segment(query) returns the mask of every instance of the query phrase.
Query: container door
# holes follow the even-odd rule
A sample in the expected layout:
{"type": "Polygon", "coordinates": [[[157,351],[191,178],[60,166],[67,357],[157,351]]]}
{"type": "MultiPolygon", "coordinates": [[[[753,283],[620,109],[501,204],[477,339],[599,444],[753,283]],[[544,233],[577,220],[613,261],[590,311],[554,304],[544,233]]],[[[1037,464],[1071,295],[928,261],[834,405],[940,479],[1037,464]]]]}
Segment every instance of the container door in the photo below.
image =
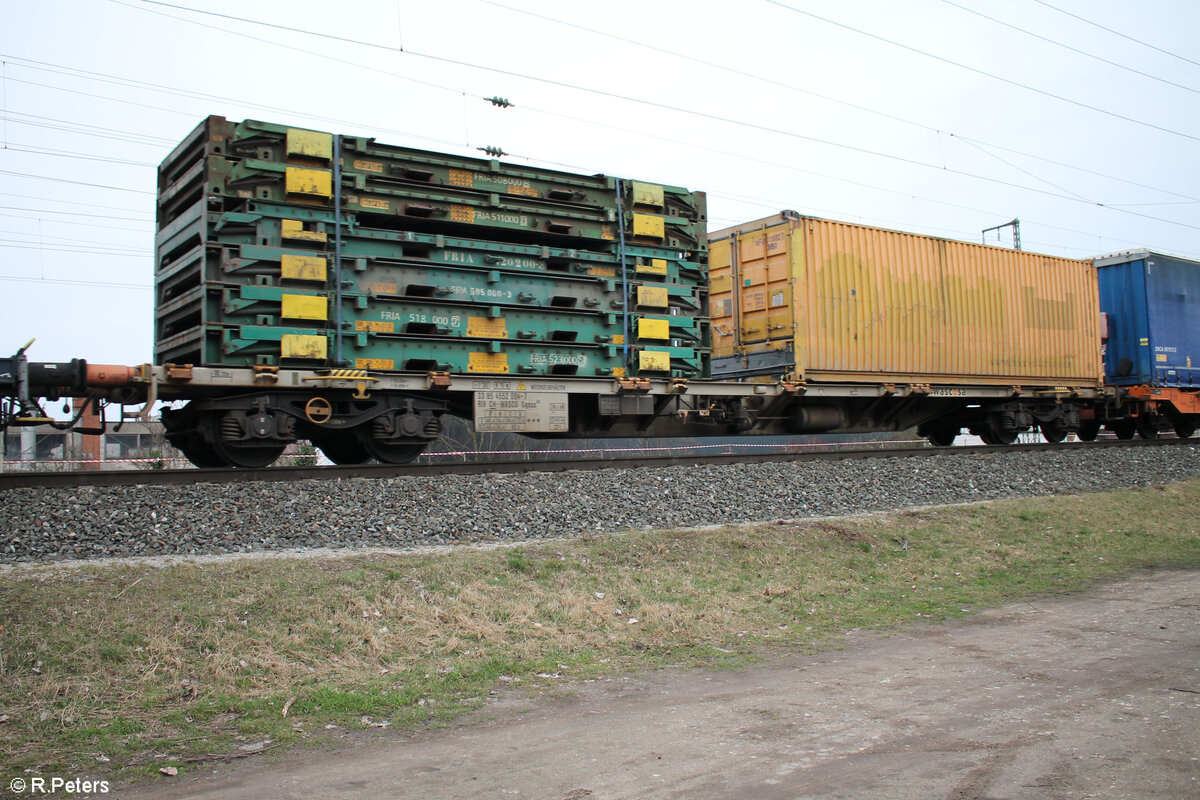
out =
{"type": "Polygon", "coordinates": [[[1193,387],[1200,384],[1200,264],[1154,255],[1146,261],[1146,280],[1149,339],[1149,355],[1153,360],[1153,385],[1173,387],[1193,387]]]}
{"type": "Polygon", "coordinates": [[[711,308],[713,331],[714,377],[788,374],[792,371],[795,363],[792,348],[795,334],[790,239],[790,226],[786,224],[741,232],[710,244],[711,308]]]}
{"type": "Polygon", "coordinates": [[[1107,382],[1116,385],[1130,385],[1150,383],[1152,364],[1150,346],[1150,329],[1147,306],[1145,260],[1137,260],[1131,262],[1103,266],[1098,269],[1101,311],[1108,314],[1109,332],[1105,353],[1105,373],[1107,382]]]}
{"type": "Polygon", "coordinates": [[[710,242],[710,309],[712,332],[712,353],[714,360],[732,357],[736,351],[737,341],[732,289],[731,239],[722,239],[710,242]]]}
{"type": "Polygon", "coordinates": [[[735,267],[736,273],[734,291],[739,296],[741,345],[749,352],[781,349],[793,338],[793,330],[791,308],[792,292],[788,246],[788,228],[783,225],[766,230],[745,234],[739,238],[739,261],[735,267]]]}

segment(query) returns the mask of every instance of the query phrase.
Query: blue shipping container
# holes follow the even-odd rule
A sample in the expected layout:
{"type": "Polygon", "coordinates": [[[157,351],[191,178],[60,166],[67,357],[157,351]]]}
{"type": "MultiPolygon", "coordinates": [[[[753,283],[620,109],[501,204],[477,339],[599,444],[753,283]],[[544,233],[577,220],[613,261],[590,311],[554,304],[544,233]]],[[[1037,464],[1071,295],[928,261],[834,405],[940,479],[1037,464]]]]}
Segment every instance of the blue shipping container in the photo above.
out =
{"type": "Polygon", "coordinates": [[[1200,387],[1200,263],[1148,251],[1135,251],[1096,259],[1100,296],[1100,310],[1108,316],[1108,336],[1105,354],[1106,382],[1116,385],[1147,385],[1157,387],[1200,387]]]}

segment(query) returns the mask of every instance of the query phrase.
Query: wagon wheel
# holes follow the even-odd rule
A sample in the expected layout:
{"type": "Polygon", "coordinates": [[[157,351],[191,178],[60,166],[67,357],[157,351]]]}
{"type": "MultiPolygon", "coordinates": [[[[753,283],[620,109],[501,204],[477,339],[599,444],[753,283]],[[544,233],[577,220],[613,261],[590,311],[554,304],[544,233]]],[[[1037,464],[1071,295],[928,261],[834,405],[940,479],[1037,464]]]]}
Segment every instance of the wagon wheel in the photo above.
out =
{"type": "Polygon", "coordinates": [[[197,434],[193,432],[186,432],[167,436],[168,441],[182,453],[194,465],[201,468],[223,468],[230,465],[214,449],[197,434]]]}
{"type": "Polygon", "coordinates": [[[229,465],[200,434],[197,428],[197,415],[186,406],[181,409],[163,409],[162,419],[166,432],[167,441],[178,450],[194,465],[201,468],[223,468],[229,465]]]}
{"type": "Polygon", "coordinates": [[[1077,436],[1081,441],[1090,442],[1095,441],[1100,431],[1100,423],[1094,422],[1086,422],[1081,425],[1077,432],[1077,436]]]}
{"type": "Polygon", "coordinates": [[[349,431],[345,431],[333,433],[326,431],[319,434],[314,434],[311,438],[312,443],[316,446],[336,465],[354,465],[366,463],[372,456],[354,434],[349,431]]]}
{"type": "Polygon", "coordinates": [[[1043,423],[1040,426],[1042,436],[1047,442],[1054,443],[1062,442],[1066,437],[1068,430],[1067,426],[1060,421],[1056,421],[1043,423]]]}
{"type": "Polygon", "coordinates": [[[958,428],[937,428],[929,431],[925,436],[931,444],[937,447],[951,447],[959,432],[958,428]]]}
{"type": "Polygon", "coordinates": [[[986,445],[999,445],[1003,446],[1010,445],[1016,441],[1018,437],[1018,432],[1014,430],[1005,430],[999,429],[991,425],[987,425],[978,433],[986,445]]]}
{"type": "Polygon", "coordinates": [[[220,413],[207,413],[199,420],[199,427],[207,432],[207,437],[212,443],[212,452],[230,466],[248,469],[262,468],[271,465],[283,452],[287,444],[272,441],[247,444],[221,439],[221,421],[224,415],[220,413]]]}
{"type": "Polygon", "coordinates": [[[1159,418],[1157,414],[1149,413],[1142,413],[1136,420],[1136,429],[1139,436],[1144,439],[1156,439],[1159,435],[1159,418]]]}
{"type": "Polygon", "coordinates": [[[357,442],[372,457],[382,463],[389,464],[404,464],[410,462],[423,452],[429,442],[415,442],[410,441],[390,442],[386,440],[373,438],[368,430],[360,430],[357,442]]]}
{"type": "Polygon", "coordinates": [[[1173,421],[1173,425],[1176,435],[1180,438],[1190,438],[1195,432],[1197,425],[1195,416],[1179,415],[1173,421]]]}
{"type": "Polygon", "coordinates": [[[1132,419],[1124,419],[1107,423],[1107,428],[1116,435],[1117,439],[1128,440],[1132,439],[1136,431],[1136,422],[1132,419]]]}

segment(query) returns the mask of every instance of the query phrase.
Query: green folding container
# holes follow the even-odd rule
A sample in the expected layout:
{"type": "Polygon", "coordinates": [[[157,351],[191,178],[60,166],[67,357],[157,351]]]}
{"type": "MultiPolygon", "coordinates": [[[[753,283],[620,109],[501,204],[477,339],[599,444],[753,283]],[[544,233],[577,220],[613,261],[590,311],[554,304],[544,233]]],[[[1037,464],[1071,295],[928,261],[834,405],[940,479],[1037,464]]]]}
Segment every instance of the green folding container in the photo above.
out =
{"type": "Polygon", "coordinates": [[[709,372],[704,194],[654,184],[544,170],[378,144],[370,139],[345,137],[257,122],[234,123],[210,116],[170,155],[160,169],[156,280],[156,360],[162,363],[320,367],[543,375],[665,375],[703,379],[709,372]],[[417,208],[433,202],[446,213],[417,208]]]}

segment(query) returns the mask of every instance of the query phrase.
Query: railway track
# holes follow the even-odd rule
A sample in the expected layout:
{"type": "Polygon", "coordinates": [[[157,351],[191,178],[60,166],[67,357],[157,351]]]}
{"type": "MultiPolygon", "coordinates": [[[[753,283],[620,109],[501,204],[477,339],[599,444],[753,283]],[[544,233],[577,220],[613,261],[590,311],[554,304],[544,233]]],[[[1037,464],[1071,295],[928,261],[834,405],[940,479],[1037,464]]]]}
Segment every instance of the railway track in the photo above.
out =
{"type": "Polygon", "coordinates": [[[680,455],[657,455],[538,460],[502,460],[463,462],[444,462],[420,461],[405,465],[372,464],[348,466],[275,466],[258,469],[213,469],[115,470],[111,471],[77,470],[56,472],[30,471],[0,473],[0,489],[120,486],[148,485],[161,486],[198,483],[285,482],[304,480],[336,480],[350,478],[386,478],[408,475],[442,475],[499,473],[558,472],[572,470],[634,469],[674,466],[700,466],[721,464],[850,460],[892,458],[913,458],[993,452],[1026,452],[1174,446],[1196,441],[1165,437],[1156,439],[1113,440],[1090,442],[1016,444],[1001,448],[990,446],[964,446],[941,448],[920,445],[877,449],[827,449],[798,452],[680,455]]]}

